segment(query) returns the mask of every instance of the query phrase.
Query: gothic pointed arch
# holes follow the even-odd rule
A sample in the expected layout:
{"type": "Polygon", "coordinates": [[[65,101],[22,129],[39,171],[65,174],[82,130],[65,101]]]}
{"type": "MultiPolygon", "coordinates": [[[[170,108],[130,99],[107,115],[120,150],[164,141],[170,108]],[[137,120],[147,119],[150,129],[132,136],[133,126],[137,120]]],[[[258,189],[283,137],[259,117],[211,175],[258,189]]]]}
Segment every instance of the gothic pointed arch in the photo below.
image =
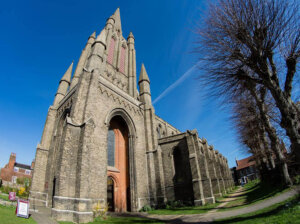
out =
{"type": "Polygon", "coordinates": [[[114,196],[115,194],[114,203],[114,211],[119,212],[131,211],[135,209],[136,176],[135,169],[135,161],[134,159],[136,130],[132,119],[129,115],[125,110],[120,108],[116,108],[109,113],[105,119],[105,123],[107,127],[108,132],[107,133],[108,140],[107,149],[107,173],[108,177],[112,177],[118,183],[118,187],[114,186],[114,196]]]}
{"type": "Polygon", "coordinates": [[[115,108],[109,113],[108,114],[105,119],[105,125],[108,126],[109,126],[110,121],[113,117],[118,116],[122,117],[126,123],[128,127],[130,135],[136,137],[136,128],[134,124],[133,120],[129,114],[122,108],[115,108]]]}

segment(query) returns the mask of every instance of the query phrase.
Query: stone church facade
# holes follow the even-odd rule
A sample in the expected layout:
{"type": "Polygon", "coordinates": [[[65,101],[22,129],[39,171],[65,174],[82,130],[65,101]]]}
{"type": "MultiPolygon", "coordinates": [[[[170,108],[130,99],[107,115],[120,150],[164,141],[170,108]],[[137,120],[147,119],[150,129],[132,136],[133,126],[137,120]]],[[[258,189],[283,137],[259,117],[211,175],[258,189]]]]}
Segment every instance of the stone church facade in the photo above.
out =
{"type": "Polygon", "coordinates": [[[53,104],[49,109],[41,140],[36,149],[35,165],[30,196],[31,206],[44,206],[52,208],[52,215],[55,219],[83,223],[93,220],[93,208],[97,203],[108,204],[110,210],[118,212],[138,211],[145,205],[155,206],[170,201],[180,200],[189,204],[200,205],[215,202],[215,197],[220,195],[233,186],[233,182],[226,158],[208,144],[206,140],[199,138],[196,130],[181,132],[177,129],[156,115],[151,99],[150,81],[144,65],[141,66],[138,82],[139,92],[137,88],[137,79],[135,45],[134,37],[131,32],[126,40],[122,35],[120,13],[118,8],[115,13],[107,19],[105,27],[99,35],[93,34],[89,37],[86,45],[82,52],[72,78],[73,63],[68,69],[60,81],[59,85],[53,104]]]}

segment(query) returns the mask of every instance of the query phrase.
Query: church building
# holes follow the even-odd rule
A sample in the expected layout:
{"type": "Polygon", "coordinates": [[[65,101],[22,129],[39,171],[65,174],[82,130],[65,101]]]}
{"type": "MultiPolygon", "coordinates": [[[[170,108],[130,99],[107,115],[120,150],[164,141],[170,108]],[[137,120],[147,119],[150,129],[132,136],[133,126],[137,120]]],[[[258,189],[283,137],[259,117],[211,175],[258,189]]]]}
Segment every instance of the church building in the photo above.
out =
{"type": "Polygon", "coordinates": [[[144,205],[158,206],[170,201],[181,201],[186,204],[197,205],[202,205],[215,202],[215,197],[221,195],[233,186],[231,174],[226,158],[199,136],[196,130],[181,132],[166,121],[156,115],[152,102],[150,87],[150,80],[144,65],[139,65],[139,74],[137,83],[137,71],[135,45],[135,38],[131,32],[125,40],[122,32],[119,8],[115,13],[107,19],[105,27],[98,36],[94,32],[89,38],[82,52],[74,72],[72,63],[61,79],[53,103],[49,108],[41,140],[36,149],[35,165],[30,196],[31,207],[42,206],[51,208],[52,217],[61,221],[71,221],[79,223],[85,223],[93,220],[93,209],[97,203],[108,205],[109,211],[120,212],[139,211],[144,205]]]}

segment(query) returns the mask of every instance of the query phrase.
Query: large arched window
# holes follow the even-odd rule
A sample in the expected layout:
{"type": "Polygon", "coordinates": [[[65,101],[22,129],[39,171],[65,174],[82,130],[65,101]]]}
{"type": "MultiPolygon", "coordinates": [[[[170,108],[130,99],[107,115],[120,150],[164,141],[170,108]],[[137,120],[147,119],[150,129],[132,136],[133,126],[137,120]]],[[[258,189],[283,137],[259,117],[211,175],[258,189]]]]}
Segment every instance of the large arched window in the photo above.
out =
{"type": "Polygon", "coordinates": [[[121,47],[120,60],[120,66],[119,70],[120,72],[125,73],[125,60],[126,50],[124,46],[121,47]]]}
{"type": "Polygon", "coordinates": [[[113,166],[111,167],[115,166],[115,134],[113,129],[109,129],[108,132],[108,145],[107,143],[108,149],[108,166],[113,166]]]}
{"type": "Polygon", "coordinates": [[[115,37],[112,37],[110,43],[109,50],[108,48],[108,53],[107,62],[111,64],[112,65],[113,65],[114,55],[115,48],[115,44],[116,42],[115,37]]]}

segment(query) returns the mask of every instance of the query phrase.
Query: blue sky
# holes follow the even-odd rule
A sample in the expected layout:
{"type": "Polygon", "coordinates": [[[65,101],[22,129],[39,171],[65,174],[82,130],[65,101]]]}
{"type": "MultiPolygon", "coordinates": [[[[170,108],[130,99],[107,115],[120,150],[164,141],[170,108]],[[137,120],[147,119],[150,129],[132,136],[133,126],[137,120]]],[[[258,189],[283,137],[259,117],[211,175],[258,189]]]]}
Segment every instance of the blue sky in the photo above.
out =
{"type": "Polygon", "coordinates": [[[230,167],[235,165],[235,157],[241,158],[247,155],[240,150],[233,127],[229,119],[229,111],[223,108],[214,100],[207,98],[196,78],[201,72],[194,66],[197,62],[197,54],[193,53],[196,39],[195,29],[201,18],[206,7],[205,1],[196,0],[122,1],[27,1],[2,1],[0,5],[0,69],[0,80],[1,84],[0,93],[0,167],[4,166],[8,160],[11,152],[17,153],[17,162],[30,164],[35,155],[35,147],[40,140],[48,109],[52,103],[60,78],[73,60],[76,64],[89,35],[95,31],[99,34],[104,25],[107,18],[120,6],[123,34],[126,39],[131,30],[136,38],[137,70],[139,75],[141,63],[144,63],[151,82],[152,100],[156,99],[154,107],[158,115],[182,131],[198,128],[199,137],[204,137],[229,160],[230,167]]]}

